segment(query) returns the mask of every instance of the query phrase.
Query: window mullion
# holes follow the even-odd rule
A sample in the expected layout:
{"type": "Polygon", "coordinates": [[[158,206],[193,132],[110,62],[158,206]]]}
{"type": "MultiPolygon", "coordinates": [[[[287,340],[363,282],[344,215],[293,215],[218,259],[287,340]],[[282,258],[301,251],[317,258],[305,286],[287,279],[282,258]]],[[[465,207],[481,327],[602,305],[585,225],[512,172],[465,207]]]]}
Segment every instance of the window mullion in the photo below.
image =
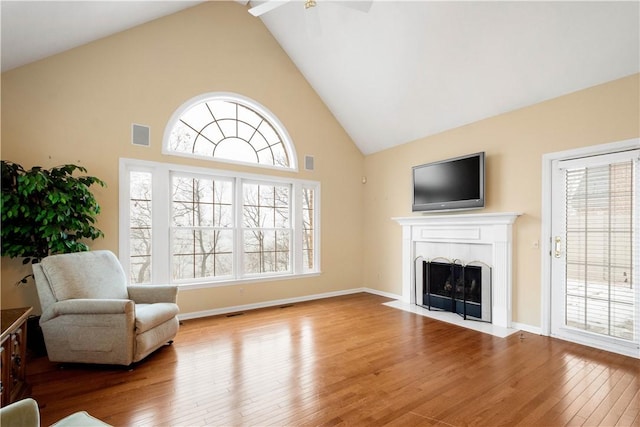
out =
{"type": "Polygon", "coordinates": [[[152,217],[152,228],[154,235],[152,242],[152,281],[155,283],[169,283],[171,280],[171,253],[170,249],[171,235],[170,218],[171,202],[171,174],[169,168],[163,164],[158,164],[153,174],[152,197],[153,202],[152,217]]]}
{"type": "Polygon", "coordinates": [[[240,178],[234,178],[234,196],[235,218],[235,230],[234,249],[234,275],[236,279],[240,279],[244,277],[244,242],[243,205],[243,180],[240,178]]]}

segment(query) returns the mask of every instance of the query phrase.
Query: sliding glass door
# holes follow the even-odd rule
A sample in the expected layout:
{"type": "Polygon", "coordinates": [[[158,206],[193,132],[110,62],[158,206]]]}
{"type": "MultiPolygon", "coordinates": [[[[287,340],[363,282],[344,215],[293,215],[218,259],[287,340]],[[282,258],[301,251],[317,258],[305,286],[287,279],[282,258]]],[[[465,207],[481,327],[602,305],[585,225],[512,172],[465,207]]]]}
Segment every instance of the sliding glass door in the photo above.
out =
{"type": "Polygon", "coordinates": [[[555,161],[553,165],[553,181],[551,265],[552,277],[551,306],[552,310],[551,327],[552,335],[565,339],[627,354],[638,354],[640,296],[638,285],[638,239],[639,149],[618,153],[555,161]]]}

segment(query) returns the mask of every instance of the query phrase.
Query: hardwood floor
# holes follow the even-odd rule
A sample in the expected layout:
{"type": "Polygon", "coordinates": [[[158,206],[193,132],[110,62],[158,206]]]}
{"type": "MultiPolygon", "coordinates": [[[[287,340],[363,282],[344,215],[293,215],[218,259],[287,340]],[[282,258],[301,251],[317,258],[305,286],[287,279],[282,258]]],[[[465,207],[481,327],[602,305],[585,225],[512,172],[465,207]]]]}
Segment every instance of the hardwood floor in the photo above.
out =
{"type": "Polygon", "coordinates": [[[61,368],[42,357],[28,362],[28,377],[41,410],[42,425],[48,425],[73,412],[81,409],[115,426],[305,426],[386,426],[558,426],[563,425],[640,426],[640,360],[527,333],[498,338],[381,305],[389,299],[364,293],[274,308],[251,311],[235,316],[222,316],[185,321],[173,345],[164,347],[130,370],[112,367],[72,365],[61,368]]]}

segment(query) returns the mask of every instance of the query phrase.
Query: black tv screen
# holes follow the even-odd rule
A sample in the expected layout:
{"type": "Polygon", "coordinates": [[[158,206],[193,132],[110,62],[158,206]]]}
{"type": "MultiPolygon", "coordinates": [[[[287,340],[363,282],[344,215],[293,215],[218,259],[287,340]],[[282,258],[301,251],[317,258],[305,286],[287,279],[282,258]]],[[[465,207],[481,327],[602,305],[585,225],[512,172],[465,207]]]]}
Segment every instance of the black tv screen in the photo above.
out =
{"type": "Polygon", "coordinates": [[[483,208],[485,204],[484,192],[485,170],[485,152],[473,154],[440,161],[421,165],[413,167],[413,202],[412,211],[416,212],[427,211],[441,211],[483,208]]]}

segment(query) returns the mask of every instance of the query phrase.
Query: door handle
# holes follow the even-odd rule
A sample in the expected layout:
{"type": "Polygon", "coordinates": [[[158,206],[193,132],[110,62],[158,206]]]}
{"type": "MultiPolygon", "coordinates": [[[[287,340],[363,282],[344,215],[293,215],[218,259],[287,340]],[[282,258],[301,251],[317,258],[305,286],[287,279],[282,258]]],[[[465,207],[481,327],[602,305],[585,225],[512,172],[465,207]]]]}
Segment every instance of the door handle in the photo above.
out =
{"type": "Polygon", "coordinates": [[[556,236],[554,240],[554,257],[556,258],[560,258],[561,256],[561,238],[558,236],[556,236]]]}

